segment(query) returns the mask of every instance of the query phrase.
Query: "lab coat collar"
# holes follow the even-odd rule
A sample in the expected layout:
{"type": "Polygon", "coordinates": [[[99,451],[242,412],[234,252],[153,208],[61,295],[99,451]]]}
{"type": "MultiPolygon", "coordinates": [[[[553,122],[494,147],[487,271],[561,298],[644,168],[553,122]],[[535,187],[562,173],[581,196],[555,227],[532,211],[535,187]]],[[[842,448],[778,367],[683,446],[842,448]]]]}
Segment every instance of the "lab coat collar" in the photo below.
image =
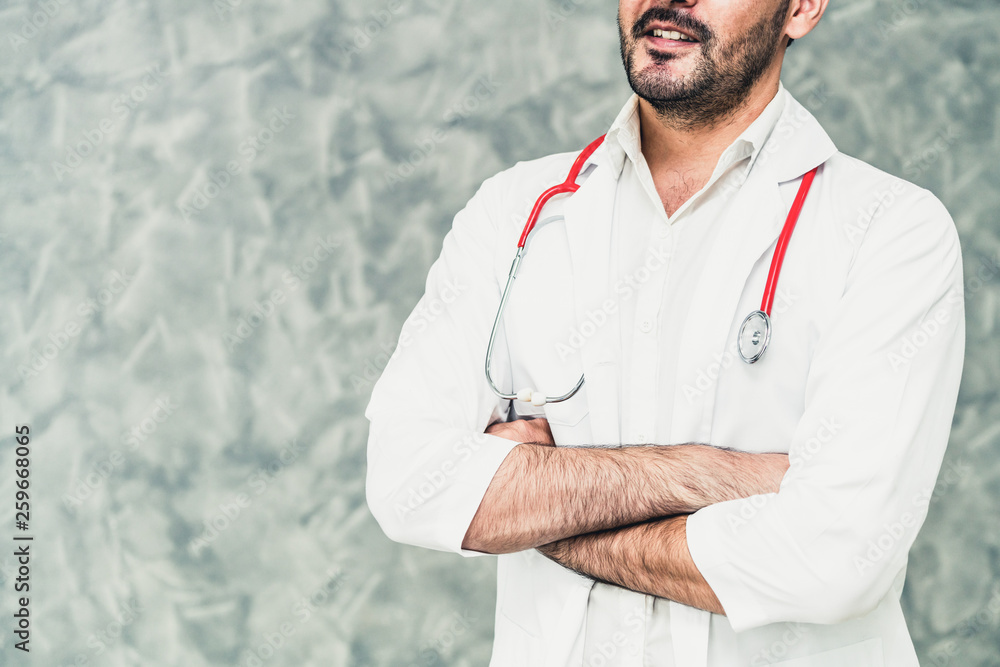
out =
{"type": "MultiPolygon", "coordinates": [[[[836,146],[815,118],[779,81],[778,92],[758,117],[727,150],[738,150],[743,144],[752,148],[750,164],[744,174],[744,179],[763,153],[768,156],[766,161],[771,162],[774,173],[780,183],[800,177],[836,152],[836,146]]],[[[641,146],[639,134],[638,96],[633,93],[607,131],[605,141],[584,163],[581,173],[586,173],[591,165],[605,165],[617,178],[621,171],[626,157],[638,162],[641,146]]]]}

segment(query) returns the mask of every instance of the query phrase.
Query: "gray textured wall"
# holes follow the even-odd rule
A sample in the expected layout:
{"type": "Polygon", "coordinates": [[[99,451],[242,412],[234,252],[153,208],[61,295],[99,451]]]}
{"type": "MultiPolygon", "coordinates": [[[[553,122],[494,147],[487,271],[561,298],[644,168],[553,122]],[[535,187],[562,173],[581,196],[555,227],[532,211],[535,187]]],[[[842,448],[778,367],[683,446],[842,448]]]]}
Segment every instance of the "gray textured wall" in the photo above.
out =
{"type": "MultiPolygon", "coordinates": [[[[580,147],[605,130],[628,94],[619,59],[614,4],[593,0],[478,2],[451,0],[173,0],[0,2],[0,522],[0,663],[44,665],[295,665],[486,665],[491,643],[496,564],[396,545],[384,537],[364,506],[365,404],[454,215],[485,178],[519,160],[580,147]],[[32,634],[30,658],[13,649],[14,424],[32,426],[32,634]]],[[[1000,9],[995,0],[834,0],[820,28],[788,53],[784,84],[818,116],[842,150],[932,189],[950,208],[961,232],[967,273],[968,361],[946,469],[912,558],[904,604],[924,665],[1000,665],[1000,402],[997,395],[1000,288],[997,167],[1000,78],[1000,9]]]]}

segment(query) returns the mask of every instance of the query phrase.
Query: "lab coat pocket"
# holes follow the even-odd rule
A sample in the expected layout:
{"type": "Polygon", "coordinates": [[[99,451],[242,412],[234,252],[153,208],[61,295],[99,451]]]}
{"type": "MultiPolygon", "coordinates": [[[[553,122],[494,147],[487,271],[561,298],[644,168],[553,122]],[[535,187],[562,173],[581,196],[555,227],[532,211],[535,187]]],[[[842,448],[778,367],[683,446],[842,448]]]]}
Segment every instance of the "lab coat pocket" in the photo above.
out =
{"type": "Polygon", "coordinates": [[[563,402],[545,404],[545,417],[546,417],[555,442],[557,446],[578,446],[591,444],[592,439],[589,418],[590,411],[584,385],[574,396],[563,402]]]}
{"type": "Polygon", "coordinates": [[[524,631],[520,626],[501,615],[496,621],[493,648],[489,667],[526,667],[540,663],[542,651],[539,638],[524,631]]]}
{"type": "Polygon", "coordinates": [[[883,646],[881,637],[875,637],[870,639],[857,643],[812,655],[779,662],[764,663],[774,667],[884,667],[883,646]]]}
{"type": "Polygon", "coordinates": [[[583,387],[581,387],[580,391],[568,400],[557,403],[549,403],[545,405],[545,416],[549,423],[562,426],[575,427],[581,424],[582,420],[590,413],[583,387]]]}
{"type": "Polygon", "coordinates": [[[537,559],[545,558],[532,549],[508,554],[501,554],[498,558],[498,608],[500,613],[507,621],[530,637],[537,637],[540,631],[540,617],[538,611],[537,595],[542,593],[535,588],[536,583],[534,577],[537,559]]]}
{"type": "MultiPolygon", "coordinates": [[[[543,405],[545,416],[550,424],[561,427],[578,427],[583,423],[590,410],[588,398],[587,383],[584,382],[576,393],[566,400],[558,402],[551,402],[543,405]]],[[[557,371],[551,371],[551,382],[554,386],[565,387],[559,391],[568,391],[583,374],[582,360],[578,357],[560,363],[557,371]]]]}

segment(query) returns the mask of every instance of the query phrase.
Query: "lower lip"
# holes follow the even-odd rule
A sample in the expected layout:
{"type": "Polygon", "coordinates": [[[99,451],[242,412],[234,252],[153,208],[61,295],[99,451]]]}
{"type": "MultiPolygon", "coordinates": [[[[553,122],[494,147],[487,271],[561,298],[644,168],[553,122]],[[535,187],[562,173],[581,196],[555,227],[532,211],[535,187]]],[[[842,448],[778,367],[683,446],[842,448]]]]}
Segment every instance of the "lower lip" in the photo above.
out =
{"type": "Polygon", "coordinates": [[[644,37],[651,47],[661,50],[675,50],[696,47],[700,45],[700,42],[667,39],[649,35],[644,37]]]}

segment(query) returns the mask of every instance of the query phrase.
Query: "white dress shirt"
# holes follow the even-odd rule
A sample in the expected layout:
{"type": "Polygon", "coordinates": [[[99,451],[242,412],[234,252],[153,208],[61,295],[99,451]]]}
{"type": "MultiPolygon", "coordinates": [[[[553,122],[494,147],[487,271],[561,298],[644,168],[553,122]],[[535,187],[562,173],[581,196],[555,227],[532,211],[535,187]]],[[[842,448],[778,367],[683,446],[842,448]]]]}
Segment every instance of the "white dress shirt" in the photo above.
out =
{"type": "MultiPolygon", "coordinates": [[[[779,83],[779,90],[757,118],[723,151],[707,183],[668,217],[659,196],[641,148],[638,96],[633,94],[613,123],[605,139],[622,162],[613,220],[612,271],[626,287],[619,296],[621,352],[620,402],[621,406],[620,442],[638,444],[679,444],[669,442],[677,372],[677,356],[694,289],[710,256],[725,202],[745,179],[785,105],[786,90],[779,83]]],[[[675,667],[674,650],[670,638],[670,606],[667,600],[598,582],[592,588],[588,603],[584,667],[675,667]],[[612,639],[618,631],[627,637],[625,646],[619,648],[612,639]]],[[[714,632],[729,630],[727,620],[716,615],[714,632]]]]}

